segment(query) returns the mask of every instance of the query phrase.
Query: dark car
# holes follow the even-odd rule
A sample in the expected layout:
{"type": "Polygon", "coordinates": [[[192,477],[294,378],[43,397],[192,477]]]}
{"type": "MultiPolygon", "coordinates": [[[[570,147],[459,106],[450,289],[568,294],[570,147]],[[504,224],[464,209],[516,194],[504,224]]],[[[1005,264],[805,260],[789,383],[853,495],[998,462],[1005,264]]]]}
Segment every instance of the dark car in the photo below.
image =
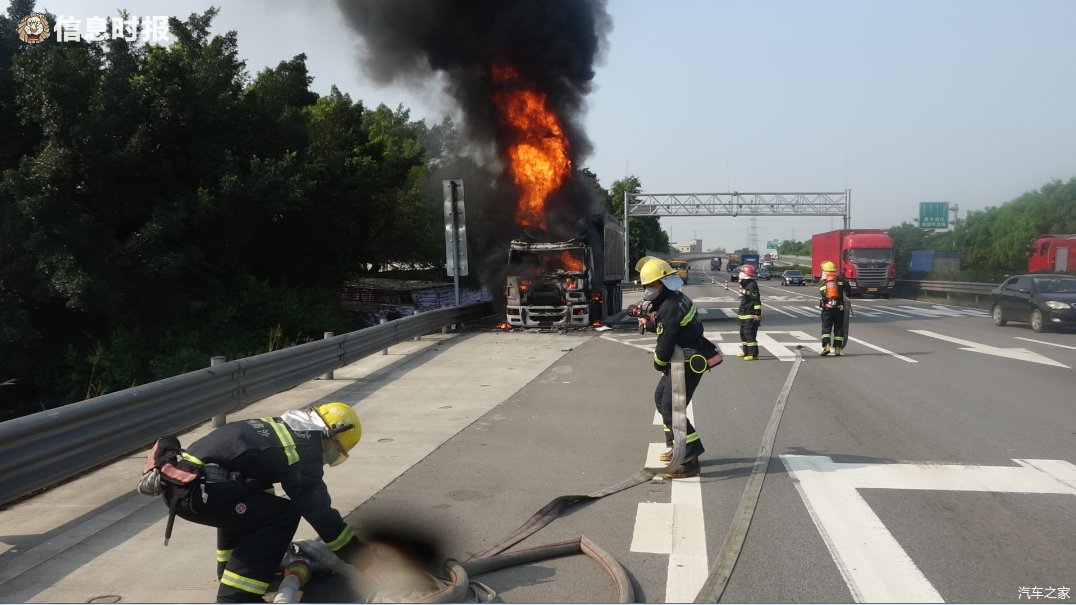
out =
{"type": "Polygon", "coordinates": [[[736,262],[729,261],[726,266],[729,281],[737,282],[739,278],[739,268],[740,264],[736,262]]]}
{"type": "Polygon", "coordinates": [[[771,280],[772,276],[771,272],[766,268],[762,268],[758,270],[757,277],[758,279],[767,280],[771,280]]]}
{"type": "Polygon", "coordinates": [[[1032,329],[1037,333],[1055,327],[1076,327],[1076,277],[1062,274],[1027,274],[1012,276],[991,291],[991,304],[993,323],[998,326],[1004,326],[1010,321],[1030,323],[1032,329]]]}
{"type": "Polygon", "coordinates": [[[720,271],[722,262],[720,257],[712,257],[710,261],[710,271],[720,271]]]}
{"type": "Polygon", "coordinates": [[[782,284],[786,286],[791,285],[804,286],[804,276],[802,272],[798,270],[786,270],[781,274],[782,284]]]}

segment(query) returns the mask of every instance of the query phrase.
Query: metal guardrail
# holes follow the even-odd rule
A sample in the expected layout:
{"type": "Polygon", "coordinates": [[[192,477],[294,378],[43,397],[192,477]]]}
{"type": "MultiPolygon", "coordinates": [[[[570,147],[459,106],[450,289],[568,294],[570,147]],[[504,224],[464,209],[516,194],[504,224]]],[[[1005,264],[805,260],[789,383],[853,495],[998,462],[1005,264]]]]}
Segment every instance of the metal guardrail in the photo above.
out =
{"type": "Polygon", "coordinates": [[[0,423],[0,505],[79,474],[149,444],[159,436],[182,432],[210,419],[276,393],[404,341],[437,330],[448,325],[477,320],[491,313],[488,302],[425,312],[344,334],[221,364],[0,423]]]}
{"type": "Polygon", "coordinates": [[[966,294],[978,296],[988,296],[996,284],[967,282],[929,281],[917,280],[896,280],[896,289],[917,292],[933,292],[951,294],[966,294]]]}

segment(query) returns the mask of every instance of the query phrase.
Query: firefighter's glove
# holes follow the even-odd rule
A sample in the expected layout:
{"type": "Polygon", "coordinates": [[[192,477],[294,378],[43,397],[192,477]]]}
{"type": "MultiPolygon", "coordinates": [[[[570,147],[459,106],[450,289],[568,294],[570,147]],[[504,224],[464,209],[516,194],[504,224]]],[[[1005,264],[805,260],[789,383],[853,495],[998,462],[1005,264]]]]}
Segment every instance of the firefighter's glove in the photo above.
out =
{"type": "Polygon", "coordinates": [[[369,551],[368,544],[360,540],[356,537],[351,539],[349,542],[335,552],[338,558],[351,565],[359,567],[364,563],[369,551]]]}
{"type": "Polygon", "coordinates": [[[664,374],[668,374],[670,366],[668,363],[664,364],[664,365],[655,360],[653,364],[655,369],[664,374]]]}

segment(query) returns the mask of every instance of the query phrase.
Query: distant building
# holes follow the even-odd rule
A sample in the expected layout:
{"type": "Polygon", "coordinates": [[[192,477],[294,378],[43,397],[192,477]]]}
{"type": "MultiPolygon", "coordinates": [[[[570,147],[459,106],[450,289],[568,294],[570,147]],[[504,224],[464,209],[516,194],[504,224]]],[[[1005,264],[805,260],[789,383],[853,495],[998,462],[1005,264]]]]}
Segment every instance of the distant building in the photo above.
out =
{"type": "Polygon", "coordinates": [[[676,244],[677,250],[681,253],[700,253],[702,250],[702,239],[694,239],[686,243],[680,243],[676,244]]]}

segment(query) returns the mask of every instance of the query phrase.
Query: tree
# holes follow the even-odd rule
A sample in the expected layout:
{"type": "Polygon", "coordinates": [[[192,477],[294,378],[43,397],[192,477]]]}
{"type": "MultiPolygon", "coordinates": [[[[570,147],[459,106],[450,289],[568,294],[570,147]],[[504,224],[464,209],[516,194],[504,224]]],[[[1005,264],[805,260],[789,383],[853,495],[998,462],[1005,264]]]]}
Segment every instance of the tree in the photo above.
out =
{"type": "MultiPolygon", "coordinates": [[[[669,236],[661,227],[657,217],[634,217],[629,219],[628,225],[629,249],[629,266],[634,266],[640,258],[647,255],[649,251],[663,253],[668,253],[671,249],[669,236]]],[[[611,204],[613,213],[617,216],[623,216],[625,193],[635,194],[641,191],[641,182],[639,178],[633,175],[614,182],[610,189],[611,204]]]]}

